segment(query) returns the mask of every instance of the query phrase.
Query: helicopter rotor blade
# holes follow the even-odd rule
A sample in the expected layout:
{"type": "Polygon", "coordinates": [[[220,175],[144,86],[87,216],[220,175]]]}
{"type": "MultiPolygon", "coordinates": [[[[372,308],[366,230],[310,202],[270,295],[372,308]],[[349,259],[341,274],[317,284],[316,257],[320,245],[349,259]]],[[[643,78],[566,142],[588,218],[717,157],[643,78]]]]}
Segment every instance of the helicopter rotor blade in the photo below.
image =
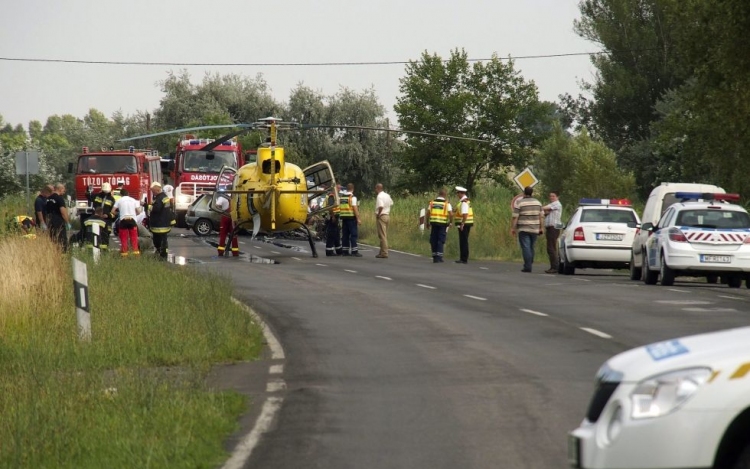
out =
{"type": "Polygon", "coordinates": [[[198,151],[210,151],[227,141],[243,133],[253,130],[253,128],[242,128],[244,129],[237,130],[216,139],[212,142],[203,147],[198,151]]]}
{"type": "Polygon", "coordinates": [[[365,130],[382,131],[389,132],[410,134],[426,136],[447,138],[460,140],[471,141],[482,143],[492,143],[491,141],[487,140],[470,137],[466,137],[444,134],[398,129],[394,129],[366,126],[336,125],[304,124],[299,127],[303,129],[328,128],[349,130],[354,129],[365,130]]]}
{"type": "Polygon", "coordinates": [[[117,140],[121,142],[130,141],[154,137],[182,133],[199,130],[204,130],[226,128],[233,128],[237,127],[250,128],[254,128],[255,124],[224,124],[220,125],[197,126],[155,133],[151,134],[125,138],[117,140]]]}

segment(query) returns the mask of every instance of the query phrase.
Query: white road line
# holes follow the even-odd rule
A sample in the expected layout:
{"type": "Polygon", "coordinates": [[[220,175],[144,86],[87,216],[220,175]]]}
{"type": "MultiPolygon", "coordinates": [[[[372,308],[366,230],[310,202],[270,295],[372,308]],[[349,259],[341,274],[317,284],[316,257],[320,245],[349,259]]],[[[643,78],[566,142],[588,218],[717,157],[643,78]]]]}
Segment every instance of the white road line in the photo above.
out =
{"type": "Polygon", "coordinates": [[[737,310],[733,308],[709,308],[693,307],[689,307],[687,308],[682,308],[683,311],[694,312],[736,312],[737,310]]]}
{"type": "Polygon", "coordinates": [[[247,244],[243,241],[240,241],[239,244],[243,244],[241,245],[247,244]]]}
{"type": "Polygon", "coordinates": [[[268,326],[257,313],[249,307],[232,296],[231,300],[247,311],[260,326],[263,332],[267,344],[271,352],[271,359],[285,359],[285,355],[282,347],[280,343],[268,326]]]}
{"type": "Polygon", "coordinates": [[[275,415],[281,407],[283,399],[279,397],[269,397],[263,405],[262,409],[253,429],[235,448],[231,456],[221,469],[241,469],[258,443],[261,436],[269,430],[273,421],[275,415]]]}
{"type": "Polygon", "coordinates": [[[486,301],[487,300],[486,298],[470,295],[462,295],[468,298],[474,299],[482,301],[486,301]]]}
{"type": "Polygon", "coordinates": [[[345,272],[353,273],[357,273],[357,271],[348,269],[344,269],[345,272]]]}
{"type": "Polygon", "coordinates": [[[276,254],[280,254],[280,252],[275,251],[271,251],[271,253],[276,254]]]}
{"type": "Polygon", "coordinates": [[[544,286],[555,286],[564,285],[566,284],[560,283],[551,283],[549,284],[544,284],[544,286]]]}
{"type": "Polygon", "coordinates": [[[579,281],[583,281],[588,282],[592,280],[580,278],[574,277],[571,279],[579,281]]]}
{"type": "Polygon", "coordinates": [[[422,284],[416,284],[416,286],[417,286],[428,289],[436,289],[436,287],[422,284]]]}
{"type": "Polygon", "coordinates": [[[528,309],[520,309],[520,311],[535,315],[546,317],[548,316],[548,314],[528,309]]]}
{"type": "Polygon", "coordinates": [[[684,293],[689,293],[689,291],[685,290],[678,289],[672,288],[668,288],[669,291],[684,293]]]}
{"type": "Polygon", "coordinates": [[[280,379],[273,379],[268,381],[266,389],[266,392],[270,393],[282,391],[286,389],[286,384],[284,380],[280,379]]]}
{"type": "Polygon", "coordinates": [[[487,267],[479,267],[480,270],[489,270],[489,268],[487,267]]]}
{"type": "Polygon", "coordinates": [[[284,365],[282,364],[278,364],[270,366],[269,371],[270,374],[282,374],[283,372],[284,365]]]}
{"type": "Polygon", "coordinates": [[[299,261],[301,261],[301,259],[297,257],[292,257],[292,259],[299,261]]]}
{"type": "Polygon", "coordinates": [[[689,300],[656,300],[656,303],[666,304],[681,305],[702,305],[711,304],[711,301],[689,300]]]}
{"type": "Polygon", "coordinates": [[[611,339],[612,337],[610,335],[592,328],[581,327],[580,329],[596,336],[607,339],[611,339]]]}
{"type": "Polygon", "coordinates": [[[378,278],[390,281],[392,280],[392,278],[383,276],[376,275],[375,278],[378,278]]]}
{"type": "Polygon", "coordinates": [[[727,295],[718,295],[718,297],[723,298],[730,299],[741,300],[744,298],[740,297],[733,296],[727,295]]]}
{"type": "Polygon", "coordinates": [[[263,249],[259,246],[252,246],[257,249],[263,249]]]}
{"type": "Polygon", "coordinates": [[[316,263],[315,265],[318,266],[327,266],[327,264],[316,263]]]}

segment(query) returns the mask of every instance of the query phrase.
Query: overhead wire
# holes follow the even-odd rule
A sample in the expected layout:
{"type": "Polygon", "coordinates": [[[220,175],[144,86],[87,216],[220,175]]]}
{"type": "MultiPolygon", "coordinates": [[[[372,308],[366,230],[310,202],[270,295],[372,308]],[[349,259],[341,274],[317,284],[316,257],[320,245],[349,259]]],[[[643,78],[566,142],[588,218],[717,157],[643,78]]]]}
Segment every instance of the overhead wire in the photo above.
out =
{"type": "MultiPolygon", "coordinates": [[[[264,63],[217,63],[175,62],[118,61],[82,60],[43,58],[32,58],[0,57],[0,61],[81,64],[102,65],[127,65],[150,66],[241,66],[268,67],[309,66],[362,66],[385,65],[405,65],[415,61],[372,61],[350,62],[296,62],[264,63]]],[[[610,53],[606,51],[595,51],[593,52],[578,52],[568,53],[501,57],[496,58],[500,60],[520,60],[553,58],[600,55],[610,53]]],[[[478,58],[474,59],[466,59],[470,62],[480,62],[493,60],[491,58],[478,58]]]]}

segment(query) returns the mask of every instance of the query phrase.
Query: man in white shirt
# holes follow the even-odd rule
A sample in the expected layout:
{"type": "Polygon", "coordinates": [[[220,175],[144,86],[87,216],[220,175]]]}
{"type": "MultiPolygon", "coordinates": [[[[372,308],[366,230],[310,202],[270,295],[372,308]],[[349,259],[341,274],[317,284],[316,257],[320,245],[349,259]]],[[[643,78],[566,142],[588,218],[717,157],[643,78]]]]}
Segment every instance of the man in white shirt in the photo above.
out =
{"type": "Polygon", "coordinates": [[[121,197],[116,201],[111,212],[119,214],[119,223],[118,232],[121,244],[121,257],[128,257],[128,240],[130,240],[133,255],[140,255],[137,224],[136,220],[137,216],[137,210],[140,206],[140,202],[130,196],[126,189],[122,188],[120,192],[121,197]]]}
{"type": "Polygon", "coordinates": [[[389,222],[389,216],[391,208],[393,204],[392,198],[383,190],[383,186],[381,183],[377,183],[375,187],[376,194],[376,219],[378,236],[380,241],[380,251],[376,258],[388,258],[387,230],[389,222]]]}

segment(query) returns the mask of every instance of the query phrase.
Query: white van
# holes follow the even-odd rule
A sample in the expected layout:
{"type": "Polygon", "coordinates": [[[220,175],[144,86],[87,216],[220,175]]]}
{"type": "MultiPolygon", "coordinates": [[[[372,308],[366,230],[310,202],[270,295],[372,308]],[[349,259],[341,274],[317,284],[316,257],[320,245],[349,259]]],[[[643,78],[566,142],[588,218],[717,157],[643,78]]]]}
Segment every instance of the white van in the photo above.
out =
{"type": "MultiPolygon", "coordinates": [[[[680,201],[674,195],[678,192],[721,193],[725,193],[724,189],[715,185],[694,183],[672,183],[664,182],[659,186],[655,187],[650,194],[641,217],[641,224],[649,223],[656,225],[664,212],[673,204],[680,201]]],[[[646,246],[650,232],[646,230],[639,230],[634,239],[631,252],[630,271],[630,280],[640,280],[642,275],[643,260],[646,252],[646,246]]]]}

